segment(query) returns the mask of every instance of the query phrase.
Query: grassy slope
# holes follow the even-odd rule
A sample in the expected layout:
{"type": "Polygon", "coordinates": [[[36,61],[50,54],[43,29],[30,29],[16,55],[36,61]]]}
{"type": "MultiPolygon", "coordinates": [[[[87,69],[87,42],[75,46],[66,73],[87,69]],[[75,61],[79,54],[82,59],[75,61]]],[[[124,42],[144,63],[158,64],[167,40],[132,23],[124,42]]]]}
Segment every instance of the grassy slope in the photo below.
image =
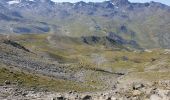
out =
{"type": "Polygon", "coordinates": [[[8,80],[14,84],[18,84],[18,86],[27,88],[28,89],[33,88],[40,89],[42,88],[44,90],[53,91],[57,91],[61,92],[75,90],[81,92],[88,91],[92,91],[96,90],[92,88],[82,84],[81,85],[75,82],[71,81],[64,80],[60,79],[54,79],[47,77],[39,75],[37,75],[21,71],[11,70],[10,68],[10,70],[5,67],[6,66],[1,64],[0,67],[0,85],[3,85],[6,80],[8,80]]]}
{"type": "Polygon", "coordinates": [[[105,83],[101,81],[100,77],[106,76],[111,77],[113,75],[108,73],[121,72],[131,72],[123,80],[132,80],[136,79],[147,80],[151,81],[154,78],[155,81],[161,79],[167,80],[170,74],[167,74],[170,70],[162,71],[164,72],[159,72],[165,64],[167,69],[169,69],[170,65],[168,58],[169,54],[164,54],[164,50],[152,50],[152,52],[141,52],[135,51],[137,52],[125,51],[113,51],[101,45],[88,45],[75,42],[70,42],[66,43],[55,40],[56,44],[50,44],[47,38],[50,34],[41,34],[39,35],[21,35],[14,38],[20,43],[34,52],[38,54],[42,54],[46,57],[55,60],[59,61],[60,63],[67,64],[70,69],[76,72],[81,71],[79,70],[86,69],[85,79],[86,81],[80,84],[80,83],[70,81],[62,80],[57,80],[29,74],[24,73],[20,72],[15,72],[11,74],[8,70],[2,68],[0,69],[1,75],[1,84],[7,79],[14,81],[14,80],[18,79],[23,81],[23,85],[30,87],[34,86],[35,87],[43,87],[49,89],[49,90],[60,91],[74,90],[81,91],[89,91],[98,90],[106,88],[105,83]],[[149,72],[145,70],[153,66],[154,64],[154,69],[151,69],[149,72]],[[163,65],[159,64],[163,61],[163,65]]]}
{"type": "MultiPolygon", "coordinates": [[[[105,69],[105,67],[108,68],[112,68],[113,70],[118,68],[131,69],[131,68],[136,70],[137,72],[138,70],[142,71],[146,65],[146,64],[151,63],[153,59],[157,59],[155,60],[158,61],[165,57],[169,55],[160,54],[164,51],[162,50],[154,50],[151,52],[140,52],[122,51],[113,51],[106,48],[100,45],[96,46],[84,45],[78,43],[72,42],[74,43],[62,44],[60,45],[66,45],[62,47],[64,48],[59,48],[56,46],[60,43],[59,42],[55,42],[57,43],[54,47],[54,45],[46,45],[46,43],[49,44],[48,43],[44,37],[40,39],[31,44],[31,46],[34,46],[40,50],[38,51],[48,51],[52,57],[62,60],[62,62],[69,63],[69,62],[77,65],[83,62],[83,64],[89,64],[93,66],[97,66],[97,67],[105,69]],[[100,58],[101,56],[104,60],[103,62],[99,60],[99,61],[103,63],[97,64],[99,63],[94,60],[98,60],[92,55],[94,55],[100,58]],[[44,45],[36,45],[37,41],[41,41],[40,44],[44,43],[44,41],[46,41],[44,45]],[[124,60],[125,57],[128,60],[124,60]],[[76,63],[75,61],[76,59],[76,63]]],[[[26,46],[29,46],[30,48],[30,43],[28,42],[26,43],[22,43],[26,46]]],[[[37,35],[38,37],[39,37],[39,35],[37,35]]],[[[36,38],[36,36],[33,37],[36,38]]],[[[41,36],[40,34],[40,38],[41,36]]]]}

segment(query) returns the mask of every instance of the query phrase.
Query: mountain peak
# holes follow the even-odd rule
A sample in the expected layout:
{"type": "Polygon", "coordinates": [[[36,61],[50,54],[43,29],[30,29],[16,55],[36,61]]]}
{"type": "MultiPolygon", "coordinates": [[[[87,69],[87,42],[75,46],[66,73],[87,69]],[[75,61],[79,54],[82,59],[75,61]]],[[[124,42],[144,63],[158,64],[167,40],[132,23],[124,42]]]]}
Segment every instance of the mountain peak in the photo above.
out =
{"type": "Polygon", "coordinates": [[[129,1],[127,0],[110,0],[113,4],[118,5],[125,5],[129,4],[129,1]]]}

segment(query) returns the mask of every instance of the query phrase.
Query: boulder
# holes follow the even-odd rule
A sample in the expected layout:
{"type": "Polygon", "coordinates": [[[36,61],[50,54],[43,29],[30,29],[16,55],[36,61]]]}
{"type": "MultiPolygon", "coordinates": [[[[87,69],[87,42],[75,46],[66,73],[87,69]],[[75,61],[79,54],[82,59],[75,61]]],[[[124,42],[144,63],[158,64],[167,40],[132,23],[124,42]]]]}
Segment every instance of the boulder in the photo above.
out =
{"type": "Polygon", "coordinates": [[[142,85],[144,84],[138,83],[134,83],[133,86],[133,90],[138,90],[146,86],[142,85]]]}
{"type": "Polygon", "coordinates": [[[132,94],[134,95],[132,96],[138,96],[142,94],[142,92],[138,90],[134,90],[132,94]]]}
{"type": "Polygon", "coordinates": [[[10,85],[12,83],[8,80],[7,79],[4,83],[6,84],[4,85],[10,85]]]}
{"type": "Polygon", "coordinates": [[[92,100],[92,96],[88,95],[84,96],[82,100],[92,100]]]}
{"type": "Polygon", "coordinates": [[[161,100],[163,99],[159,96],[155,94],[154,94],[150,96],[150,100],[161,100]]]}

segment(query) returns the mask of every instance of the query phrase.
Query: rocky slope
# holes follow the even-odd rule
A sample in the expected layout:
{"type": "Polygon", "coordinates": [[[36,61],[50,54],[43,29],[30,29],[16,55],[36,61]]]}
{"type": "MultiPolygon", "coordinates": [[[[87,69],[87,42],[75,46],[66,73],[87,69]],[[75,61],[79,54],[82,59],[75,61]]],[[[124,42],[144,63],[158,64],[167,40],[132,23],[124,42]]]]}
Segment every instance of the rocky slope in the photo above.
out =
{"type": "MultiPolygon", "coordinates": [[[[126,87],[126,89],[122,88],[118,88],[115,90],[106,91],[89,93],[77,93],[76,91],[72,91],[65,93],[47,92],[41,92],[29,91],[22,89],[18,89],[17,87],[13,86],[6,86],[0,87],[1,93],[3,93],[5,98],[5,96],[6,96],[8,100],[21,100],[25,99],[32,100],[70,100],[169,100],[170,96],[169,86],[169,82],[161,82],[159,83],[150,83],[146,84],[138,83],[134,83],[126,87]],[[162,89],[162,86],[165,86],[166,83],[166,88],[162,89]],[[11,95],[9,96],[4,94],[7,93],[11,95]]],[[[3,100],[3,97],[0,98],[3,100]]]]}
{"type": "Polygon", "coordinates": [[[170,49],[170,43],[169,39],[170,35],[170,29],[169,25],[170,17],[170,7],[157,2],[143,3],[132,3],[127,0],[113,0],[95,3],[91,2],[87,3],[83,2],[71,3],[56,3],[49,0],[1,0],[0,3],[0,55],[0,99],[19,100],[27,99],[34,100],[38,99],[43,100],[109,100],[169,100],[170,88],[170,49]]]}
{"type": "MultiPolygon", "coordinates": [[[[96,69],[88,67],[86,68],[87,65],[79,64],[79,62],[73,63],[70,64],[68,61],[63,60],[62,64],[58,62],[57,61],[54,57],[58,55],[53,54],[54,52],[40,50],[35,50],[32,48],[27,49],[26,47],[15,41],[23,42],[32,41],[38,41],[41,39],[36,39],[32,40],[29,38],[22,39],[22,37],[14,36],[12,40],[8,40],[5,36],[1,35],[0,48],[0,71],[1,77],[0,84],[2,84],[2,86],[6,79],[15,83],[18,78],[18,81],[23,81],[24,84],[20,84],[27,87],[28,85],[27,81],[29,80],[25,79],[27,74],[32,75],[27,79],[32,79],[30,80],[34,82],[34,78],[39,77],[47,77],[48,81],[45,79],[47,83],[52,81],[52,83],[48,84],[44,83],[43,78],[42,80],[38,80],[37,84],[41,84],[42,87],[47,88],[47,90],[57,84],[57,80],[61,80],[60,81],[62,86],[59,89],[64,91],[69,90],[74,90],[70,88],[75,88],[75,90],[84,91],[88,91],[100,89],[108,88],[115,84],[115,82],[108,83],[111,79],[115,80],[120,76],[116,73],[114,73],[100,69],[96,69]],[[98,77],[92,81],[89,77],[91,77],[91,75],[95,75],[98,77]],[[99,82],[103,77],[106,81],[104,82],[99,82]],[[82,84],[79,87],[78,84],[82,84]],[[82,66],[86,66],[84,67],[80,67],[82,66]],[[62,79],[63,82],[61,82],[62,79]],[[65,82],[67,83],[62,83],[65,82]],[[63,89],[66,88],[68,89],[63,89]]],[[[31,82],[29,86],[37,87],[37,85],[36,84],[31,82]]],[[[62,60],[62,57],[56,59],[59,61],[62,60]]],[[[42,47],[38,47],[39,49],[43,49],[42,47]]],[[[54,90],[58,88],[53,88],[52,90],[54,90]]],[[[45,41],[41,42],[45,44],[45,41]]],[[[46,38],[42,38],[45,39],[46,41],[46,38]]],[[[50,44],[47,45],[50,46],[50,44]]],[[[38,45],[41,46],[43,45],[38,45]]],[[[40,89],[39,85],[38,86],[40,89]]]]}
{"type": "Polygon", "coordinates": [[[109,48],[100,44],[93,44],[90,39],[87,40],[92,44],[87,44],[83,42],[77,42],[78,40],[70,42],[69,41],[65,42],[53,41],[48,41],[49,34],[41,34],[37,35],[25,35],[11,36],[7,37],[1,34],[0,49],[0,94],[0,99],[22,100],[25,99],[35,100],[39,99],[46,100],[50,99],[63,100],[100,100],[113,100],[117,99],[130,100],[132,99],[137,100],[142,100],[146,99],[155,100],[155,99],[162,100],[169,100],[169,86],[170,88],[169,80],[170,62],[169,64],[170,51],[161,49],[140,51],[133,51],[135,50],[122,49],[122,45],[116,46],[116,44],[111,44],[116,47],[120,49],[118,50],[109,48]]]}

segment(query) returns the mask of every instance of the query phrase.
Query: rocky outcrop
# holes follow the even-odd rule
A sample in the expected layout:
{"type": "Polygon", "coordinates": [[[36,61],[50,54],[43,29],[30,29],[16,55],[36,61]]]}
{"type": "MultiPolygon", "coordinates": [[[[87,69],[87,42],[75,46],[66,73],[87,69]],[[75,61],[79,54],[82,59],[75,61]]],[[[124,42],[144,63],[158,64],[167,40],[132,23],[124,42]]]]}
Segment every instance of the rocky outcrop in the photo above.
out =
{"type": "Polygon", "coordinates": [[[2,43],[8,44],[6,45],[10,45],[16,48],[21,49],[27,52],[31,52],[23,46],[16,42],[10,40],[6,40],[2,43]]]}

